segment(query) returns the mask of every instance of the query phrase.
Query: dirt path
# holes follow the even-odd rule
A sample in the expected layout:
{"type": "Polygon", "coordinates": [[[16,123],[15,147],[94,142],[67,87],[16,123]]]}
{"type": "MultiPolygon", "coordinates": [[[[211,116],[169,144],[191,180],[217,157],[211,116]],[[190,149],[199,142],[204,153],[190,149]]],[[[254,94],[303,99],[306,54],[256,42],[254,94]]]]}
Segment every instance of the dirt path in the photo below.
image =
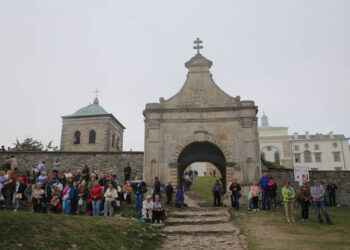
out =
{"type": "Polygon", "coordinates": [[[161,232],[166,238],[165,242],[162,249],[166,250],[173,249],[246,249],[246,244],[243,236],[240,235],[240,231],[232,222],[226,208],[215,208],[213,207],[193,192],[187,192],[185,200],[189,207],[183,210],[169,213],[166,222],[165,227],[161,229],[161,232]]]}

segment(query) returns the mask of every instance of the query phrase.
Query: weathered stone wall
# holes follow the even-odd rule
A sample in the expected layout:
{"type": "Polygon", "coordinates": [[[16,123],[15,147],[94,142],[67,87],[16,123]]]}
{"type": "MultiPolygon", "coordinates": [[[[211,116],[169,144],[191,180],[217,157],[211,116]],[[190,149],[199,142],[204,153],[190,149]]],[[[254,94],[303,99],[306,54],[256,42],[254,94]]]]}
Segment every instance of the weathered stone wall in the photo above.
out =
{"type": "MultiPolygon", "coordinates": [[[[310,179],[309,186],[311,186],[313,178],[318,178],[322,182],[325,187],[328,183],[328,180],[332,180],[338,187],[336,195],[336,199],[338,204],[345,205],[350,205],[350,171],[310,171],[310,179]]],[[[281,194],[281,188],[283,187],[285,179],[289,181],[297,193],[299,189],[299,182],[294,181],[294,174],[293,170],[267,170],[266,172],[271,176],[273,176],[275,181],[278,186],[278,195],[277,199],[280,200],[282,199],[281,194]]],[[[328,204],[328,194],[326,194],[326,204],[328,204]]]]}
{"type": "Polygon", "coordinates": [[[26,170],[31,168],[33,164],[36,165],[42,161],[46,161],[46,170],[48,171],[52,170],[52,165],[56,158],[60,160],[62,172],[66,167],[70,167],[73,171],[74,174],[77,169],[81,169],[86,162],[90,168],[94,166],[99,166],[100,172],[106,172],[109,170],[113,170],[119,180],[123,179],[124,175],[123,171],[128,161],[132,169],[132,180],[137,176],[142,177],[143,161],[144,152],[67,152],[0,152],[0,164],[9,159],[10,155],[14,155],[18,163],[18,168],[20,172],[24,172],[26,170]]]}

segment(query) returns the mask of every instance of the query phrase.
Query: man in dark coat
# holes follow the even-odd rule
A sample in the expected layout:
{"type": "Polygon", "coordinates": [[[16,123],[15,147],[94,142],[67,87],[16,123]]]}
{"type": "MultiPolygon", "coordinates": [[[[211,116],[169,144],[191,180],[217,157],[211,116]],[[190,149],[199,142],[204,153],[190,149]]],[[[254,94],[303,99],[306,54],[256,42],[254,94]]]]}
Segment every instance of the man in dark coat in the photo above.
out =
{"type": "Polygon", "coordinates": [[[129,163],[127,163],[127,165],[124,169],[125,182],[126,184],[127,180],[130,180],[131,172],[131,168],[129,163]]]}
{"type": "Polygon", "coordinates": [[[221,196],[223,192],[223,190],[222,186],[219,181],[218,179],[214,185],[213,184],[212,192],[214,196],[214,206],[221,206],[221,196]]]}

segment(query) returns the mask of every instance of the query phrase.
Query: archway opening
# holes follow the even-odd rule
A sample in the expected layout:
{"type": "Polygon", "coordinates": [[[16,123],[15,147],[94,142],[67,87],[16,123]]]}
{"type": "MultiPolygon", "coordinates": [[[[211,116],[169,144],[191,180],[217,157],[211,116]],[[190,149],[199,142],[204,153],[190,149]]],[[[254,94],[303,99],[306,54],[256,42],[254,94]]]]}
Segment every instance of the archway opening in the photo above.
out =
{"type": "Polygon", "coordinates": [[[204,175],[205,171],[207,176],[210,176],[210,172],[214,177],[214,172],[217,179],[220,179],[223,186],[224,193],[226,190],[226,160],[224,155],[220,149],[215,144],[208,142],[195,142],[186,146],[182,151],[178,159],[178,184],[183,188],[184,176],[185,171],[189,172],[189,168],[195,166],[199,166],[206,169],[200,172],[204,175]]]}

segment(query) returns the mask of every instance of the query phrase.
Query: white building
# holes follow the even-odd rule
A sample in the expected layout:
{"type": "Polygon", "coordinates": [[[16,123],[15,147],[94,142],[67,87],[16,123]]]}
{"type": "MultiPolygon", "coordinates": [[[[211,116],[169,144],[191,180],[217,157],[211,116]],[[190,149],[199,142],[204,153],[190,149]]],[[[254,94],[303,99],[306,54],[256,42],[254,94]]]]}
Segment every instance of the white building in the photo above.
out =
{"type": "Polygon", "coordinates": [[[310,170],[350,170],[350,153],[348,141],[350,139],[341,134],[334,134],[331,132],[326,135],[320,134],[310,135],[307,131],[304,136],[297,133],[290,137],[291,148],[293,157],[293,166],[308,166],[310,170]]]}
{"type": "Polygon", "coordinates": [[[329,134],[325,135],[319,133],[312,135],[307,132],[303,135],[295,133],[291,136],[288,135],[288,127],[273,127],[268,124],[268,117],[264,114],[261,119],[261,125],[258,130],[259,132],[259,137],[261,158],[284,166],[288,168],[293,168],[296,166],[307,166],[311,170],[350,170],[350,150],[348,142],[350,138],[346,138],[344,135],[331,132],[329,134]]]}
{"type": "Polygon", "coordinates": [[[292,168],[292,162],[291,151],[290,147],[288,131],[288,127],[274,127],[269,125],[268,121],[268,117],[264,114],[261,119],[261,126],[258,128],[260,149],[261,158],[268,161],[273,162],[277,164],[282,165],[288,168],[292,168]]]}

